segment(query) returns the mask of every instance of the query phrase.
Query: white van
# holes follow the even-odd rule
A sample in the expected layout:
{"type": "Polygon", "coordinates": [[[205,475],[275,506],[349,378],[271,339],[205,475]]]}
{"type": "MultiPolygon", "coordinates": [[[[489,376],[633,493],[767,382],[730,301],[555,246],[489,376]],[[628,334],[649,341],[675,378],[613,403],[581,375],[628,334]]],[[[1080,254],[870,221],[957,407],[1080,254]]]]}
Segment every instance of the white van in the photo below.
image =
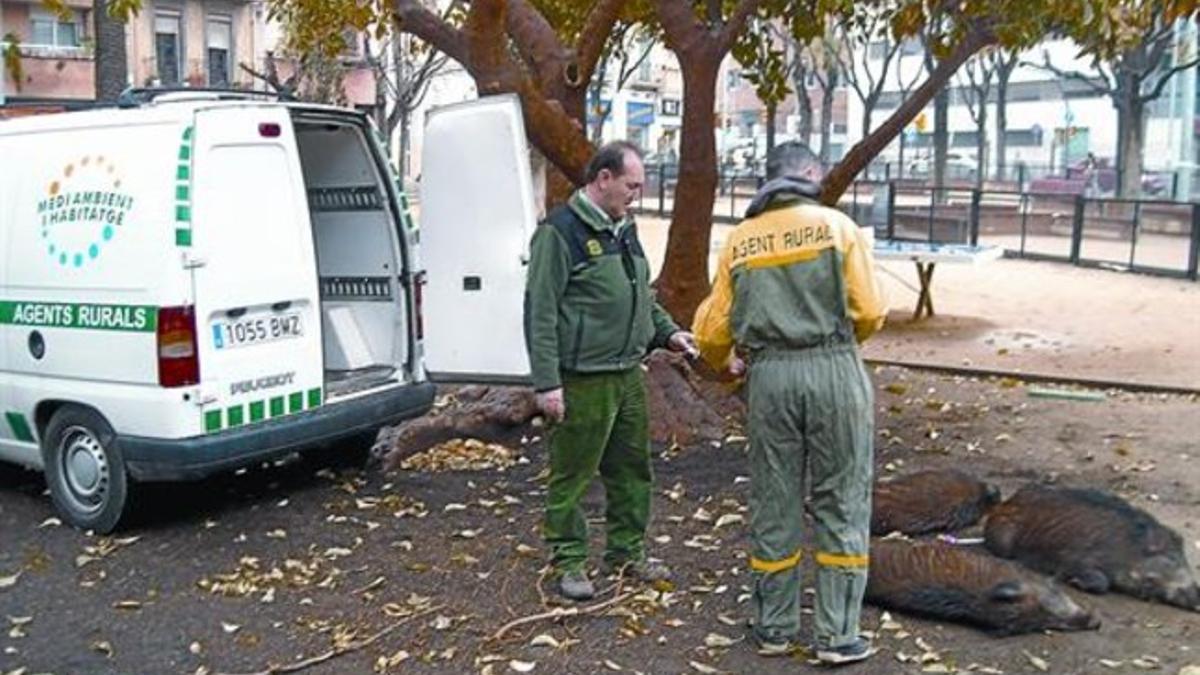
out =
{"type": "Polygon", "coordinates": [[[432,379],[513,380],[527,375],[521,314],[526,248],[536,219],[524,132],[516,99],[498,96],[440,110],[429,117],[425,143],[420,232],[365,116],[341,108],[282,102],[252,94],[143,92],[142,100],[128,107],[0,121],[0,413],[0,459],[43,470],[54,502],[65,519],[80,528],[110,532],[127,512],[135,482],[194,478],[349,438],[363,456],[379,427],[426,413],[434,398],[432,379]]]}

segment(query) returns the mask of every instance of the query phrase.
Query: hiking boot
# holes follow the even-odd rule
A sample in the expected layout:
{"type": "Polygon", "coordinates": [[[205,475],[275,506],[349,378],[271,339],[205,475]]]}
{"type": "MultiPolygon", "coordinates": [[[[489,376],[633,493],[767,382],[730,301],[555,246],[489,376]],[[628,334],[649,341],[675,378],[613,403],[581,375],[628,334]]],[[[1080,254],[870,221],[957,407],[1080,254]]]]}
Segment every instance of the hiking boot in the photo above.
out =
{"type": "Polygon", "coordinates": [[[850,643],[836,647],[822,647],[818,648],[816,655],[820,662],[827,665],[841,665],[865,660],[875,653],[870,640],[863,636],[859,636],[850,643]]]}
{"type": "Polygon", "coordinates": [[[605,563],[604,569],[607,574],[623,574],[626,578],[643,581],[650,583],[669,580],[672,575],[671,569],[662,562],[645,559],[615,563],[605,563]]]}
{"type": "Polygon", "coordinates": [[[559,592],[565,598],[576,601],[583,601],[592,599],[595,594],[595,587],[583,570],[563,572],[559,582],[559,592]]]}

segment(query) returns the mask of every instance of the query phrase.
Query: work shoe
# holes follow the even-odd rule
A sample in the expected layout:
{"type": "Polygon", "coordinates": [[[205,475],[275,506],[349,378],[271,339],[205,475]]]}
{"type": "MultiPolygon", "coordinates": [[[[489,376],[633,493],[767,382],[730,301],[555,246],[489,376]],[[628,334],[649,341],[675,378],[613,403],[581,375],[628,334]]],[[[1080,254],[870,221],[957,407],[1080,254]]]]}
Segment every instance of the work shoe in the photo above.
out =
{"type": "Polygon", "coordinates": [[[775,657],[788,656],[797,650],[798,645],[792,641],[785,638],[770,638],[762,636],[757,633],[752,631],[753,638],[755,643],[757,654],[764,657],[775,657]]]}
{"type": "Polygon", "coordinates": [[[870,640],[863,636],[859,636],[850,643],[836,647],[819,647],[816,653],[817,659],[822,663],[828,665],[841,665],[865,660],[875,653],[870,640]]]}
{"type": "Polygon", "coordinates": [[[570,600],[583,601],[592,599],[595,594],[595,587],[583,570],[563,572],[559,582],[559,591],[562,596],[570,600]]]}
{"type": "Polygon", "coordinates": [[[645,559],[634,561],[628,561],[616,563],[606,562],[604,568],[606,574],[622,574],[627,578],[653,583],[654,582],[670,580],[672,573],[671,569],[662,562],[645,559]]]}

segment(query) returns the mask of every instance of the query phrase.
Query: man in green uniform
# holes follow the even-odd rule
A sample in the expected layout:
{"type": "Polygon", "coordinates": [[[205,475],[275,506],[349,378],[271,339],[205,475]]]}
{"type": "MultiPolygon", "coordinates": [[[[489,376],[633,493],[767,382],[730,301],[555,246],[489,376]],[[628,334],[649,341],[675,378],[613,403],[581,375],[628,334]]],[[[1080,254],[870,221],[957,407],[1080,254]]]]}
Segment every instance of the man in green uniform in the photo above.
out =
{"type": "Polygon", "coordinates": [[[803,484],[807,468],[815,527],[816,598],[814,632],[818,660],[835,665],[865,659],[873,652],[869,641],[859,634],[859,618],[867,574],[873,444],[873,391],[856,346],[881,327],[886,312],[874,274],[869,240],[848,217],[817,202],[820,165],[809,148],[795,142],[778,145],[768,158],[768,181],[753,200],[742,223],[730,235],[722,252],[712,292],[697,311],[693,325],[702,356],[715,368],[741,375],[748,367],[752,550],[751,565],[755,575],[754,636],[763,655],[789,654],[800,629],[800,575],[803,484]]]}
{"type": "Polygon", "coordinates": [[[695,354],[691,333],[681,330],[655,301],[649,285],[649,269],[629,209],[645,181],[640,151],[630,143],[616,142],[603,146],[587,165],[587,184],[547,216],[532,238],[525,311],[526,335],[538,406],[552,425],[549,435],[549,477],[544,533],[556,569],[560,572],[559,591],[572,600],[590,599],[596,590],[586,574],[587,528],[580,502],[597,471],[606,490],[606,566],[649,581],[668,578],[670,569],[647,558],[644,543],[652,491],[647,401],[642,361],[650,348],[661,347],[695,354]]]}

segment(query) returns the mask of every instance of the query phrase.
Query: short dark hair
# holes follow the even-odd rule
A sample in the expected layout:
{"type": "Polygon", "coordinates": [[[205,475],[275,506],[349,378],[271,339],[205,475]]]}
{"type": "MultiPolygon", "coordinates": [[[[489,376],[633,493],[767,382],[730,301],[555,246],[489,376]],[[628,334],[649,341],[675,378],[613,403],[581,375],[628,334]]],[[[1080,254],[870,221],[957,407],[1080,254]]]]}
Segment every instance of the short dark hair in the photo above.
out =
{"type": "Polygon", "coordinates": [[[627,141],[619,140],[610,142],[602,146],[593,156],[587,164],[585,175],[586,182],[591,183],[596,180],[601,170],[607,169],[615,176],[623,175],[626,169],[625,158],[627,154],[631,154],[642,160],[642,151],[638,146],[627,141]]]}
{"type": "Polygon", "coordinates": [[[768,180],[786,176],[800,176],[811,167],[821,169],[820,161],[817,155],[806,145],[798,141],[788,141],[775,146],[768,154],[766,165],[766,176],[768,180]]]}

